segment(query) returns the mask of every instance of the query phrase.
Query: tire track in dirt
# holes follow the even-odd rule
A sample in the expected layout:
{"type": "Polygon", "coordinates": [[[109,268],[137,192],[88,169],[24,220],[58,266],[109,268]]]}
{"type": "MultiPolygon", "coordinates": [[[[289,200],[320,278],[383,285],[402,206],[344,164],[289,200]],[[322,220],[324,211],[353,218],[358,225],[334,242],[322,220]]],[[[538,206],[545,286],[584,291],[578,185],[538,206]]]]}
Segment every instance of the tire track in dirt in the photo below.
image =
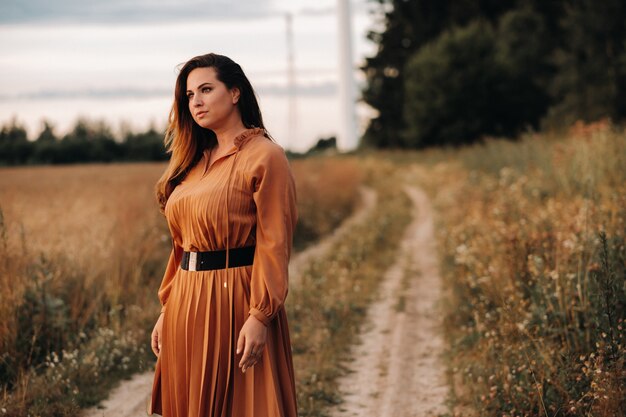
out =
{"type": "Polygon", "coordinates": [[[406,230],[398,252],[397,261],[385,274],[379,294],[379,299],[370,306],[358,341],[353,345],[352,356],[353,360],[345,364],[350,372],[339,379],[339,385],[344,402],[330,410],[333,417],[371,416],[384,417],[423,417],[438,416],[450,412],[445,405],[448,394],[444,365],[440,357],[445,347],[441,327],[441,316],[438,303],[442,294],[434,234],[433,211],[427,196],[420,188],[406,186],[405,190],[413,204],[413,221],[406,230]]]}
{"type": "MultiPolygon", "coordinates": [[[[142,373],[136,374],[129,380],[122,381],[99,406],[83,410],[80,417],[143,417],[147,415],[146,409],[151,393],[154,371],[150,370],[142,373]]],[[[361,201],[357,208],[335,231],[307,249],[294,255],[289,266],[290,286],[298,284],[301,274],[306,266],[315,259],[322,256],[354,226],[364,221],[370,212],[375,208],[377,201],[377,193],[369,187],[360,187],[361,201]]]]}

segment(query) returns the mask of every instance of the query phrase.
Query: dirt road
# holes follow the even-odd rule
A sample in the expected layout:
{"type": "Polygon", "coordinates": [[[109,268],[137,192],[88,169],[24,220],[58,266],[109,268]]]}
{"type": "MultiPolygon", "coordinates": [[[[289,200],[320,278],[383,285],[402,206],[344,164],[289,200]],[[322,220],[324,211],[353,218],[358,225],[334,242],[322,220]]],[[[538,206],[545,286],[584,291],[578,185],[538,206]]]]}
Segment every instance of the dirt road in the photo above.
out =
{"type": "Polygon", "coordinates": [[[444,368],[439,357],[445,346],[440,332],[441,318],[437,308],[441,290],[435,241],[432,209],[426,194],[419,188],[407,186],[406,191],[414,206],[414,219],[405,232],[396,263],[385,275],[378,301],[371,305],[362,333],[353,346],[353,360],[345,365],[352,371],[339,380],[344,402],[332,410],[332,417],[372,416],[383,417],[421,417],[438,416],[449,411],[444,403],[448,394],[444,368]]]}

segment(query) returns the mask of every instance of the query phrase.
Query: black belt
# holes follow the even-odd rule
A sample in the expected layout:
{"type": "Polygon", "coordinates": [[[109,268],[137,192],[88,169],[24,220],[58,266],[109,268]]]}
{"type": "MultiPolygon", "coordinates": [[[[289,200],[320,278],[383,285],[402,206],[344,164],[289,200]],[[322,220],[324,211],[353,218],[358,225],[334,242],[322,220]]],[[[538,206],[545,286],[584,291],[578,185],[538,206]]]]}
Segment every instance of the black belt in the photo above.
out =
{"type": "MultiPolygon", "coordinates": [[[[184,251],[180,265],[182,269],[194,271],[223,269],[226,268],[226,249],[222,250],[201,252],[190,252],[184,251]]],[[[243,266],[252,265],[254,257],[255,246],[250,246],[246,247],[236,248],[229,249],[229,260],[228,267],[231,268],[243,266]]]]}

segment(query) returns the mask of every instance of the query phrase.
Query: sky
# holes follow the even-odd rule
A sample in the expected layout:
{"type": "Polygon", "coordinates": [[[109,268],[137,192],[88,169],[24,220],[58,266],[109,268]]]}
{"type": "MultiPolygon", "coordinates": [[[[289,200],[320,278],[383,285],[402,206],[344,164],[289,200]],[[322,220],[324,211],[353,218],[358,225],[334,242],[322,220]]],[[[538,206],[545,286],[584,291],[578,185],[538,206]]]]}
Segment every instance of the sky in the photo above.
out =
{"type": "MultiPolygon", "coordinates": [[[[80,117],[106,121],[112,125],[141,130],[151,125],[163,127],[170,107],[177,66],[193,56],[211,52],[227,55],[240,64],[256,89],[268,129],[282,146],[298,151],[306,150],[320,138],[335,135],[339,126],[337,77],[338,67],[336,0],[239,0],[235,1],[217,0],[123,0],[1,0],[0,5],[0,124],[14,118],[26,125],[32,138],[38,133],[44,118],[52,122],[58,134],[63,134],[80,117]],[[293,24],[297,94],[295,105],[295,134],[289,136],[288,117],[290,104],[286,87],[287,49],[285,15],[288,11],[293,14],[293,24]]],[[[358,92],[364,80],[358,66],[375,52],[375,45],[366,39],[367,30],[376,29],[375,1],[351,0],[354,74],[358,92]]],[[[365,104],[355,104],[361,132],[373,113],[365,104]]]]}

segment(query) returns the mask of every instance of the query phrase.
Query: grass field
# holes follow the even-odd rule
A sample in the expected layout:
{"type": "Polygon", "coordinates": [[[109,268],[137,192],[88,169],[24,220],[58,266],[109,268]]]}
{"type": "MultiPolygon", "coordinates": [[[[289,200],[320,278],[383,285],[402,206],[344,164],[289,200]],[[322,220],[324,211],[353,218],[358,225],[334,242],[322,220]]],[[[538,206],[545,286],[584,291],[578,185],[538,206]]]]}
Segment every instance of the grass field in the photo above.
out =
{"type": "MultiPolygon", "coordinates": [[[[409,202],[401,191],[403,183],[417,184],[428,192],[436,212],[437,243],[446,294],[444,301],[448,372],[453,398],[449,399],[456,415],[507,416],[616,416],[626,408],[626,248],[626,132],[605,122],[592,125],[577,125],[569,132],[556,135],[527,134],[516,141],[490,139],[470,147],[407,152],[363,152],[355,156],[310,158],[291,162],[298,182],[300,221],[295,239],[300,250],[333,230],[354,208],[360,185],[366,184],[378,192],[378,205],[367,221],[354,227],[327,255],[313,263],[305,272],[300,286],[291,290],[287,301],[297,379],[298,402],[302,416],[325,416],[325,407],[338,401],[335,379],[384,271],[393,263],[394,246],[409,220],[409,202]]],[[[149,369],[155,363],[147,341],[159,308],[156,293],[170,246],[165,221],[158,213],[151,188],[164,167],[161,163],[0,169],[0,318],[0,408],[15,416],[74,415],[79,406],[94,404],[114,382],[135,371],[149,369]]]]}

